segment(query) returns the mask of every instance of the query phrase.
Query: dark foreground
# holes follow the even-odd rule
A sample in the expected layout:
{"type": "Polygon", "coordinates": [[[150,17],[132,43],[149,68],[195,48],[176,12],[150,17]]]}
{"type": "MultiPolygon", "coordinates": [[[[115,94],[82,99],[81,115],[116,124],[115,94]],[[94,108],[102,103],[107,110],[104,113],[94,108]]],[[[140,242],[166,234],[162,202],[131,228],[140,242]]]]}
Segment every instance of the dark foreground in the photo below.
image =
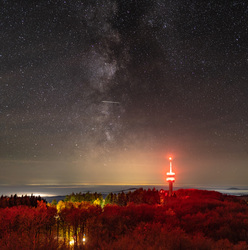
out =
{"type": "MultiPolygon", "coordinates": [[[[154,190],[137,189],[136,191],[117,195],[111,194],[103,201],[99,195],[95,194],[88,197],[97,199],[88,201],[77,201],[88,195],[69,195],[66,202],[61,201],[57,204],[47,204],[41,200],[32,198],[32,204],[21,204],[22,200],[15,197],[15,202],[7,197],[2,197],[0,213],[0,249],[123,249],[248,249],[248,206],[246,200],[231,196],[227,196],[214,191],[190,190],[176,190],[174,197],[168,197],[167,193],[154,190]]],[[[25,202],[28,202],[27,196],[25,202]]]]}

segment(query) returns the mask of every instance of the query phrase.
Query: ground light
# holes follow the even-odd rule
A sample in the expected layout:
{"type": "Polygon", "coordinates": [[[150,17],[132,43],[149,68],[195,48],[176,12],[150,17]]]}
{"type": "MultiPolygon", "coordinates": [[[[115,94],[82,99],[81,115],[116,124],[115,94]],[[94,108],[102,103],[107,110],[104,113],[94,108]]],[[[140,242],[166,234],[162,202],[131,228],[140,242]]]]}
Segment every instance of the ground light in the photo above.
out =
{"type": "Polygon", "coordinates": [[[72,245],[74,245],[74,239],[70,240],[69,244],[72,245]]]}

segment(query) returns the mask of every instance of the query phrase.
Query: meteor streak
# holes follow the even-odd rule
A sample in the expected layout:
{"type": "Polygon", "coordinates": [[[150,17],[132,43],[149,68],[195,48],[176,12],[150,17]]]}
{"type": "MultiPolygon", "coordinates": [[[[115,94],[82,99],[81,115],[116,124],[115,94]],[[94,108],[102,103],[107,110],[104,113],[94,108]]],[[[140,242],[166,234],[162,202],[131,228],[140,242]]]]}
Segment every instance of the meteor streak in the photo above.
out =
{"type": "Polygon", "coordinates": [[[120,104],[120,102],[110,101],[101,101],[104,103],[116,104],[120,104]]]}

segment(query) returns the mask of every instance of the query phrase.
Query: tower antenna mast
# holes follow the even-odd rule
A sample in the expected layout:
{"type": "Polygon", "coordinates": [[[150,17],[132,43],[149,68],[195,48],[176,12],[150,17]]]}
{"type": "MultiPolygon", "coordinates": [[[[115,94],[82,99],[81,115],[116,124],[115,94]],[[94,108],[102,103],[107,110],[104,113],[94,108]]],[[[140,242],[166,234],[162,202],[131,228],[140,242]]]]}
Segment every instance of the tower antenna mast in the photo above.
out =
{"type": "Polygon", "coordinates": [[[169,157],[170,167],[170,172],[167,172],[167,176],[166,180],[169,184],[169,196],[171,196],[173,192],[173,184],[175,181],[175,174],[176,173],[172,172],[172,157],[169,157]]]}

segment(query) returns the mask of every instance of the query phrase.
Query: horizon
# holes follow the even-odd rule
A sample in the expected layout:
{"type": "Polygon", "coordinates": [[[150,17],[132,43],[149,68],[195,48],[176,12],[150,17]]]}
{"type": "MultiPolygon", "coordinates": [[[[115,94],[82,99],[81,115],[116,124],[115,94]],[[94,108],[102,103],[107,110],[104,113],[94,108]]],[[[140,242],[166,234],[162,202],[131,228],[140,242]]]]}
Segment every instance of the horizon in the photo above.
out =
{"type": "MultiPolygon", "coordinates": [[[[48,197],[64,196],[68,195],[72,193],[80,193],[78,192],[84,193],[88,192],[92,193],[96,192],[98,193],[107,194],[111,192],[114,193],[118,193],[122,191],[128,191],[132,189],[136,189],[141,188],[146,189],[150,188],[150,189],[154,188],[157,190],[162,189],[169,190],[167,182],[166,184],[147,185],[142,185],[138,184],[134,185],[118,185],[71,185],[33,185],[11,186],[0,186],[0,195],[6,195],[8,196],[15,195],[19,196],[26,195],[30,196],[31,195],[35,196],[48,197]]],[[[224,194],[235,195],[248,195],[248,185],[244,186],[230,186],[226,185],[222,186],[214,186],[192,185],[175,185],[173,189],[175,190],[184,189],[196,189],[203,190],[216,191],[224,194]]]]}

